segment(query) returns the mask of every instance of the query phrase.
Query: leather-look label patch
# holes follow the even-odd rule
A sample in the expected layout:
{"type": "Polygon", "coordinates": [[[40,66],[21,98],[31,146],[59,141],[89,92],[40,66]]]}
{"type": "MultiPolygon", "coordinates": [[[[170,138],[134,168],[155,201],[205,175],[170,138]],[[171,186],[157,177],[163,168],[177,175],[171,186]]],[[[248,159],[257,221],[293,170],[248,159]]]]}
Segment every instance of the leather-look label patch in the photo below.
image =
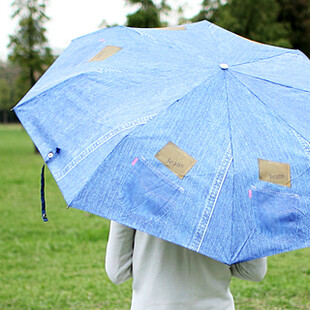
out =
{"type": "Polygon", "coordinates": [[[259,178],[260,180],[275,184],[284,186],[289,187],[291,187],[290,165],[286,163],[277,162],[260,159],[258,159],[259,173],[259,178]]]}
{"type": "Polygon", "coordinates": [[[180,178],[183,179],[184,177],[194,165],[196,162],[196,160],[181,149],[171,142],[170,142],[162,148],[155,156],[155,157],[169,169],[180,178]]]}
{"type": "Polygon", "coordinates": [[[113,46],[107,46],[105,47],[93,57],[87,62],[97,61],[101,61],[106,59],[110,57],[121,50],[122,49],[121,47],[113,46]]]}

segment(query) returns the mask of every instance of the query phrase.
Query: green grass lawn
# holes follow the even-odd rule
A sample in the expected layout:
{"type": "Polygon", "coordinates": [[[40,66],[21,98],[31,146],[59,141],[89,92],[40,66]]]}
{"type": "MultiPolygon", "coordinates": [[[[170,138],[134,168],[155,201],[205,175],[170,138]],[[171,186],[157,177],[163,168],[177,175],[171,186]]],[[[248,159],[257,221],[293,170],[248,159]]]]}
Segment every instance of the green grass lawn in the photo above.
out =
{"type": "MultiPolygon", "coordinates": [[[[109,222],[102,218],[74,209],[66,209],[66,205],[50,173],[46,173],[46,189],[47,211],[49,222],[43,223],[40,210],[40,172],[43,162],[40,156],[34,154],[33,145],[22,127],[14,126],[0,126],[0,284],[0,309],[65,309],[130,309],[131,281],[118,286],[113,285],[108,279],[104,271],[104,261],[109,222]]],[[[265,279],[260,283],[254,283],[233,279],[231,288],[234,295],[237,309],[310,309],[310,248],[274,256],[269,258],[268,273],[265,279]]]]}

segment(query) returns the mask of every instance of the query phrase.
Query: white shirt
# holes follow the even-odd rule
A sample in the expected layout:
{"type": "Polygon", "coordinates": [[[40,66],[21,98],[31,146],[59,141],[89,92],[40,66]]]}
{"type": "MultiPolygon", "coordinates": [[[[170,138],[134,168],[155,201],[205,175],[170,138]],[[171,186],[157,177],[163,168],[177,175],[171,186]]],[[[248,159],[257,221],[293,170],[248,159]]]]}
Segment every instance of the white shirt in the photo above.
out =
{"type": "Polygon", "coordinates": [[[266,258],[251,261],[228,266],[205,256],[187,249],[111,221],[110,231],[106,255],[106,272],[113,283],[120,284],[133,276],[133,290],[131,310],[204,310],[208,309],[225,310],[234,309],[234,301],[229,289],[230,280],[232,276],[251,281],[261,281],[265,275],[267,268],[267,262],[266,258]]]}

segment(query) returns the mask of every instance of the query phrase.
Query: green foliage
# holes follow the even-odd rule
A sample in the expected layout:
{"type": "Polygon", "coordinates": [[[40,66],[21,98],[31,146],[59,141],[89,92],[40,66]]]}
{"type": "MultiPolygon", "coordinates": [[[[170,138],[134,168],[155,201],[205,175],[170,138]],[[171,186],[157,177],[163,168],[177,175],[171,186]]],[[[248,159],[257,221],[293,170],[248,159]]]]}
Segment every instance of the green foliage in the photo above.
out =
{"type": "MultiPolygon", "coordinates": [[[[0,80],[4,80],[1,82],[7,86],[2,86],[2,88],[9,88],[9,97],[8,102],[4,104],[2,100],[0,99],[0,110],[8,111],[10,109],[20,100],[27,90],[28,89],[27,85],[18,79],[21,69],[20,71],[19,67],[13,64],[9,63],[2,63],[1,61],[0,66],[0,80]]],[[[1,95],[2,91],[0,91],[0,98],[1,98],[1,95]]]]}
{"type": "Polygon", "coordinates": [[[147,28],[160,27],[160,21],[158,12],[156,8],[155,7],[151,7],[146,10],[139,9],[137,12],[133,13],[134,14],[127,15],[127,26],[132,27],[147,28]]]}
{"type": "Polygon", "coordinates": [[[279,6],[276,1],[264,0],[250,1],[252,0],[233,0],[224,7],[224,17],[228,18],[228,20],[223,18],[221,22],[223,26],[240,35],[256,41],[287,47],[291,47],[288,37],[287,27],[282,23],[278,22],[277,17],[278,19],[279,6]]]}
{"type": "Polygon", "coordinates": [[[291,43],[289,39],[289,32],[287,24],[278,21],[278,16],[280,9],[280,7],[276,0],[259,0],[255,1],[249,0],[231,0],[225,1],[205,0],[203,9],[195,18],[195,20],[201,20],[202,18],[206,18],[218,25],[242,36],[259,42],[286,47],[291,47],[291,43]]]}
{"type": "Polygon", "coordinates": [[[47,68],[54,60],[51,50],[47,45],[47,39],[45,35],[46,31],[44,24],[48,19],[48,18],[45,14],[47,0],[15,0],[12,4],[12,6],[15,10],[12,16],[14,18],[19,17],[19,26],[16,34],[10,36],[10,41],[9,46],[12,50],[9,56],[9,60],[13,63],[18,65],[21,69],[21,73],[20,78],[22,82],[27,84],[28,89],[33,86],[38,79],[47,68]]]}
{"type": "MultiPolygon", "coordinates": [[[[86,310],[126,310],[130,309],[131,291],[131,280],[117,287],[111,283],[104,271],[104,260],[109,224],[107,220],[76,209],[67,209],[60,192],[50,173],[46,174],[47,213],[50,221],[44,224],[41,218],[39,193],[40,179],[40,169],[43,162],[40,156],[33,153],[33,146],[26,132],[19,126],[0,126],[0,214],[1,218],[0,233],[0,309],[13,310],[86,310]]],[[[234,296],[237,310],[287,310],[310,309],[309,287],[310,279],[310,267],[309,262],[310,248],[268,257],[268,270],[266,278],[261,283],[256,283],[233,279],[231,289],[234,296]]]]}
{"type": "Polygon", "coordinates": [[[131,27],[148,28],[152,28],[166,26],[166,24],[161,21],[161,14],[165,14],[171,10],[170,6],[163,0],[158,6],[151,0],[126,0],[128,4],[135,5],[140,5],[139,9],[135,13],[127,15],[127,26],[131,27]]]}
{"type": "Polygon", "coordinates": [[[201,5],[201,9],[199,13],[190,20],[193,22],[195,22],[203,20],[209,20],[213,22],[214,22],[215,16],[217,15],[218,11],[226,2],[227,1],[221,0],[203,0],[201,5]]]}
{"type": "Polygon", "coordinates": [[[10,89],[7,80],[3,78],[0,78],[0,110],[7,110],[11,108],[10,103],[10,89]]]}
{"type": "Polygon", "coordinates": [[[10,63],[5,63],[0,61],[0,78],[4,78],[8,83],[10,87],[13,85],[20,72],[20,70],[17,66],[10,63]]]}
{"type": "Polygon", "coordinates": [[[290,28],[289,38],[294,48],[302,50],[310,58],[310,0],[277,0],[280,6],[280,10],[278,18],[280,22],[288,24],[290,28]]]}
{"type": "Polygon", "coordinates": [[[247,38],[260,42],[275,45],[292,48],[296,48],[301,50],[310,57],[310,0],[258,0],[254,1],[250,0],[202,0],[201,9],[199,13],[190,20],[194,22],[206,19],[220,26],[247,38]]]}

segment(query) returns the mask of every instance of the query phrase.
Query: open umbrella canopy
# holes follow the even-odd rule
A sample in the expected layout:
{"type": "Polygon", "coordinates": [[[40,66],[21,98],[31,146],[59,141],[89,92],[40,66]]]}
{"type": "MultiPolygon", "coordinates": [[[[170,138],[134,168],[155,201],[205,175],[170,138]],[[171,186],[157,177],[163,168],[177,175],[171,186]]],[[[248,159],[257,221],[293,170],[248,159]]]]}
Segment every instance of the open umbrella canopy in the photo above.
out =
{"type": "Polygon", "coordinates": [[[230,264],[309,246],[310,238],[310,60],[300,51],[260,44],[241,37],[208,22],[204,21],[183,26],[157,29],[141,29],[122,27],[107,28],[74,40],[70,45],[14,109],[18,117],[38,148],[63,194],[68,205],[108,218],[193,250],[225,263],[230,264]]]}

